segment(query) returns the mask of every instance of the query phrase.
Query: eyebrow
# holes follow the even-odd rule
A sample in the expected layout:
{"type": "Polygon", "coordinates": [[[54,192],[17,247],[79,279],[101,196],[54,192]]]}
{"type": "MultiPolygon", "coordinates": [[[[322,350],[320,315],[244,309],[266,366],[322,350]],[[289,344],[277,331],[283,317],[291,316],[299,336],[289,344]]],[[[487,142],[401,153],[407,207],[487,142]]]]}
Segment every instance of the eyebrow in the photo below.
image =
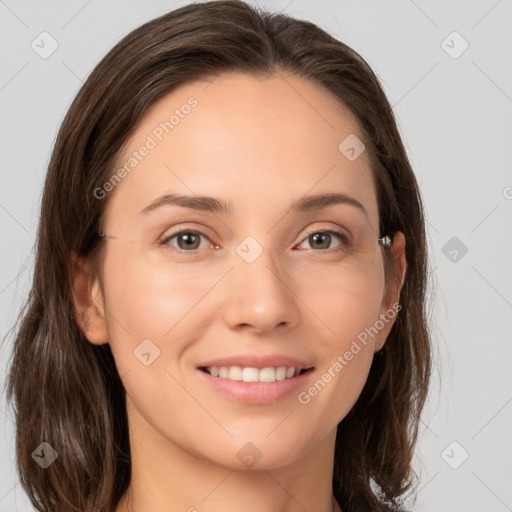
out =
{"type": "MultiPolygon", "coordinates": [[[[162,196],[153,201],[139,212],[141,214],[146,214],[163,206],[174,205],[192,209],[217,213],[229,213],[230,209],[229,205],[209,196],[200,196],[196,195],[192,196],[171,193],[162,196]]],[[[344,194],[336,193],[328,193],[319,195],[305,196],[292,205],[290,212],[306,212],[314,210],[319,210],[337,204],[344,204],[355,207],[363,213],[368,221],[369,219],[368,213],[362,204],[357,200],[344,194]]]]}

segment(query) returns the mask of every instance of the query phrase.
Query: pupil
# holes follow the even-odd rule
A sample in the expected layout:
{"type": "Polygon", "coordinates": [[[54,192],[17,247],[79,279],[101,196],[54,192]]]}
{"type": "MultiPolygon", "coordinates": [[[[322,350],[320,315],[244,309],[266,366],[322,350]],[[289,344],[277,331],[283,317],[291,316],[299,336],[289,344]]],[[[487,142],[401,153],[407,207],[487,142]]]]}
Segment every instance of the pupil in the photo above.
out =
{"type": "MultiPolygon", "coordinates": [[[[198,239],[197,235],[191,234],[183,234],[177,239],[179,240],[181,239],[185,241],[185,245],[186,245],[185,249],[188,250],[191,248],[198,248],[193,243],[198,241],[193,239],[198,239]]],[[[183,246],[179,248],[183,249],[183,246]]]]}
{"type": "Polygon", "coordinates": [[[322,247],[320,248],[328,248],[330,244],[330,235],[326,233],[322,234],[323,233],[318,233],[313,235],[309,238],[312,238],[314,241],[314,243],[317,243],[317,238],[319,237],[323,237],[325,242],[326,236],[328,241],[328,242],[326,246],[325,245],[322,247]]]}

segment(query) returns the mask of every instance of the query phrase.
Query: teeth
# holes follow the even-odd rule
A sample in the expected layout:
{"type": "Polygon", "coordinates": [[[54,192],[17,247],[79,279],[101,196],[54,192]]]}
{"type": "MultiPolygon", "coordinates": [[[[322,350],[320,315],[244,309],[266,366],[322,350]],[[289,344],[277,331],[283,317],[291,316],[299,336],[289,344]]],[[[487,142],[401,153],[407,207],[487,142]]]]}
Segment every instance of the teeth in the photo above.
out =
{"type": "Polygon", "coordinates": [[[276,368],[275,373],[275,377],[277,381],[284,380],[286,377],[286,368],[285,366],[281,366],[281,367],[276,368]]]}
{"type": "Polygon", "coordinates": [[[234,380],[238,381],[242,380],[243,376],[242,368],[238,366],[233,366],[228,368],[228,372],[227,376],[230,380],[234,380]]]}
{"type": "Polygon", "coordinates": [[[242,369],[242,378],[244,382],[258,382],[259,380],[259,369],[247,367],[242,369]]]}
{"type": "Polygon", "coordinates": [[[276,368],[270,367],[259,369],[251,367],[229,366],[231,367],[207,367],[206,370],[211,376],[225,378],[230,380],[248,382],[273,382],[282,380],[292,378],[300,373],[300,368],[281,366],[276,368]]]}

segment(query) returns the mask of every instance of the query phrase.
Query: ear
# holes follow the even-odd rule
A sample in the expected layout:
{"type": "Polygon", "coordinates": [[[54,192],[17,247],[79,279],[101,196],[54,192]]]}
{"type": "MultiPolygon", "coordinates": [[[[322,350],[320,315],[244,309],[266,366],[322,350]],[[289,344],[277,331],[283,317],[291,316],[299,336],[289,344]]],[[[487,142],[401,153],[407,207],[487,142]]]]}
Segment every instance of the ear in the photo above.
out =
{"type": "Polygon", "coordinates": [[[401,307],[398,303],[401,291],[405,278],[407,267],[405,252],[405,238],[402,232],[399,231],[394,234],[392,246],[388,249],[391,262],[395,271],[390,277],[390,282],[387,283],[385,294],[381,303],[380,314],[380,319],[383,321],[384,325],[375,341],[375,353],[382,349],[394,323],[401,307]]]}
{"type": "Polygon", "coordinates": [[[105,317],[104,299],[98,278],[92,275],[90,262],[83,259],[72,253],[71,257],[72,263],[72,287],[75,319],[78,325],[86,337],[92,344],[99,345],[108,343],[109,339],[105,317]]]}

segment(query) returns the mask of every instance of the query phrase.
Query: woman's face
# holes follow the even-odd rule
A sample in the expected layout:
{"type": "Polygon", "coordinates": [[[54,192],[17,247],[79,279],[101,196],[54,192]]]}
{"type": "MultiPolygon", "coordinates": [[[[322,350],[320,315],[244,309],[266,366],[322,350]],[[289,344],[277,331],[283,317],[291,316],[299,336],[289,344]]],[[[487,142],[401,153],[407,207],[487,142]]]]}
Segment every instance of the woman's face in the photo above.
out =
{"type": "Polygon", "coordinates": [[[169,442],[203,459],[232,468],[247,467],[258,459],[260,469],[290,464],[330,437],[358,397],[367,378],[374,351],[380,349],[393,323],[392,301],[386,301],[382,248],[377,243],[379,221],[376,192],[369,161],[355,120],[328,92],[304,79],[280,73],[271,78],[259,79],[236,73],[180,87],[154,105],[122,151],[112,180],[96,195],[108,204],[104,219],[105,247],[102,287],[97,304],[103,303],[105,332],[126,390],[130,421],[141,424],[164,445],[169,442]],[[310,204],[310,208],[292,208],[300,201],[322,194],[339,194],[351,198],[347,201],[310,204]],[[196,201],[186,207],[159,198],[172,195],[192,196],[196,201]],[[212,208],[197,196],[214,197],[225,210],[212,208]],[[203,371],[206,366],[227,367],[218,378],[203,371]],[[294,365],[309,371],[287,379],[294,365]],[[273,382],[247,382],[239,380],[266,379],[273,382]],[[181,228],[185,233],[172,237],[181,228]]]}

